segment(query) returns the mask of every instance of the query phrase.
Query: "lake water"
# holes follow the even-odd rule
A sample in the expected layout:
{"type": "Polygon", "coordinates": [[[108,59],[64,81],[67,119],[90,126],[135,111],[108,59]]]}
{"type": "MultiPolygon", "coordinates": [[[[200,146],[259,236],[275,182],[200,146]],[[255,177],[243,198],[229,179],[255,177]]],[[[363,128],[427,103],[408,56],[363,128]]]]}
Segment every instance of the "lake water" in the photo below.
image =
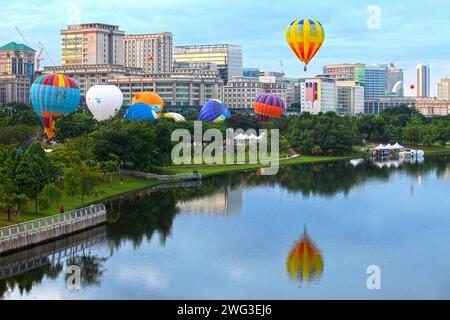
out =
{"type": "Polygon", "coordinates": [[[389,162],[377,163],[367,160],[284,167],[276,176],[263,176],[258,172],[241,173],[206,179],[198,184],[192,183],[171,189],[143,192],[107,203],[108,225],[12,255],[0,258],[0,298],[9,299],[300,299],[450,299],[450,157],[434,157],[418,163],[389,162]],[[66,285],[68,264],[81,266],[81,290],[69,290],[66,285]],[[367,284],[368,277],[379,281],[381,288],[369,290],[367,284]],[[376,266],[376,276],[367,273],[368,266],[376,266]]]}

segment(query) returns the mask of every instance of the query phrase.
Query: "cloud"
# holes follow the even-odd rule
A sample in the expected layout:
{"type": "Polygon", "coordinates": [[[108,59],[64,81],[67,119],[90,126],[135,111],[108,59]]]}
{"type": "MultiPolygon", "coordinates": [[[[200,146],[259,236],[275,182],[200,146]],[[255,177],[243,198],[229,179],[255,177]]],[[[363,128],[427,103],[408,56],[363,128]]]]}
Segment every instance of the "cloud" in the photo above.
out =
{"type": "MultiPolygon", "coordinates": [[[[369,64],[395,60],[399,66],[406,68],[406,61],[440,61],[439,64],[448,65],[449,61],[450,43],[447,39],[450,29],[447,16],[450,9],[450,4],[443,0],[396,2],[386,0],[370,1],[335,1],[331,4],[324,1],[309,1],[285,0],[281,1],[259,0],[234,1],[182,0],[159,0],[143,1],[139,0],[77,1],[3,1],[0,23],[0,42],[22,41],[13,28],[18,25],[31,43],[42,41],[56,62],[61,60],[60,29],[64,28],[67,22],[78,19],[82,22],[101,22],[119,25],[121,29],[129,33],[147,33],[169,31],[173,33],[175,44],[235,43],[243,46],[245,66],[280,70],[279,59],[283,60],[286,72],[291,76],[303,76],[302,66],[285,43],[284,34],[285,26],[296,18],[314,18],[322,22],[326,32],[326,42],[315,58],[316,64],[310,64],[310,72],[320,73],[322,64],[358,61],[369,64]],[[381,29],[372,30],[367,28],[367,8],[371,5],[377,5],[380,9],[381,29]]],[[[431,71],[438,77],[450,73],[440,68],[431,71]]]]}

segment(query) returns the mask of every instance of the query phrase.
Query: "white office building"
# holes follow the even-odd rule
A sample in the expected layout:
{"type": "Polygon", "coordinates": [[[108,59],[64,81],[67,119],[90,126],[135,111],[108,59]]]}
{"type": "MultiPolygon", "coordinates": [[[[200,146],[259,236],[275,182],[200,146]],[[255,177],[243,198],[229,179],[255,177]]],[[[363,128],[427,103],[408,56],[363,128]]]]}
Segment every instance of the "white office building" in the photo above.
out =
{"type": "Polygon", "coordinates": [[[169,32],[163,32],[161,33],[130,35],[125,35],[123,39],[124,43],[124,65],[127,67],[136,67],[141,68],[148,73],[168,73],[172,71],[173,49],[173,35],[169,32]]]}
{"type": "Polygon", "coordinates": [[[328,77],[320,77],[306,78],[300,83],[301,97],[301,112],[308,112],[312,114],[324,113],[329,111],[336,112],[337,102],[336,82],[334,78],[328,77]]]}
{"type": "Polygon", "coordinates": [[[354,116],[360,113],[364,113],[364,86],[360,82],[356,81],[336,81],[337,95],[337,113],[340,115],[350,115],[354,116]]]}

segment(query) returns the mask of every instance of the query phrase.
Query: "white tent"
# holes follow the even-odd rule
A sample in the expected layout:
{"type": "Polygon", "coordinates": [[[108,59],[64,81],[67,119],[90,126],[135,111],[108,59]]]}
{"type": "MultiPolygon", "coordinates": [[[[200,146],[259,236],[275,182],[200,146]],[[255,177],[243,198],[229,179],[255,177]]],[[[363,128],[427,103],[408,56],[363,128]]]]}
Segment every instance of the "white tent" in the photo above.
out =
{"type": "Polygon", "coordinates": [[[384,146],[384,149],[388,150],[392,150],[393,148],[393,147],[389,142],[388,144],[384,146]]]}
{"type": "Polygon", "coordinates": [[[396,149],[403,149],[404,147],[397,143],[391,148],[396,149]]]}
{"type": "Polygon", "coordinates": [[[382,144],[379,144],[378,146],[373,149],[377,150],[381,150],[385,148],[382,144]]]}

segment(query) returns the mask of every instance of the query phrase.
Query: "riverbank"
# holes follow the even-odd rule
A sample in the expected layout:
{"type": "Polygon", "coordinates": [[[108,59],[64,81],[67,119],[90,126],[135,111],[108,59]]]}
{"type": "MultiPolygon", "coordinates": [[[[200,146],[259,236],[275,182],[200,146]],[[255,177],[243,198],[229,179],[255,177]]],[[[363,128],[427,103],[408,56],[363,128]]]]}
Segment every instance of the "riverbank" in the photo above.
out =
{"type": "Polygon", "coordinates": [[[86,195],[83,202],[81,196],[77,195],[72,199],[69,195],[62,193],[62,198],[61,203],[53,204],[47,209],[39,209],[38,215],[31,211],[34,209],[34,202],[29,202],[26,209],[23,211],[26,211],[19,216],[13,215],[11,221],[7,221],[7,214],[4,209],[0,211],[0,227],[23,222],[48,216],[54,215],[59,213],[59,206],[63,204],[66,212],[86,206],[93,203],[97,203],[109,198],[123,194],[133,192],[160,184],[162,182],[155,179],[149,179],[131,176],[125,176],[122,185],[118,176],[114,174],[112,187],[109,186],[109,180],[105,181],[100,180],[99,184],[95,186],[95,192],[90,195],[86,195]]]}
{"type": "MultiPolygon", "coordinates": [[[[268,164],[256,163],[258,164],[241,164],[219,165],[204,165],[186,166],[178,167],[174,166],[163,170],[164,174],[174,174],[191,173],[195,170],[204,177],[237,172],[251,170],[255,170],[261,168],[268,167],[268,164]]],[[[350,156],[298,156],[280,160],[279,164],[280,166],[300,164],[314,163],[347,160],[364,156],[361,154],[357,154],[350,156]]]]}
{"type": "MultiPolygon", "coordinates": [[[[63,198],[61,202],[64,206],[66,211],[70,211],[94,203],[102,202],[107,199],[125,194],[134,192],[155,186],[170,183],[177,180],[170,180],[164,181],[133,176],[126,175],[122,185],[118,176],[114,174],[112,187],[110,187],[108,179],[102,181],[96,186],[93,194],[85,196],[83,202],[80,196],[76,196],[72,199],[69,195],[62,193],[63,198]]],[[[230,173],[255,170],[269,166],[261,164],[233,164],[231,165],[207,165],[185,166],[172,166],[161,170],[162,173],[171,175],[189,173],[196,171],[204,177],[226,174],[230,173]]],[[[355,154],[347,156],[298,156],[280,160],[280,166],[303,164],[338,161],[347,160],[371,156],[360,151],[363,146],[354,147],[355,154]]],[[[5,211],[0,211],[0,227],[58,214],[60,204],[52,204],[48,209],[40,210],[38,214],[31,212],[35,204],[30,202],[27,206],[28,211],[19,216],[13,215],[11,221],[7,221],[7,216],[5,211]]],[[[426,155],[441,155],[450,154],[450,146],[442,147],[428,147],[418,146],[409,148],[424,150],[426,155]]]]}

